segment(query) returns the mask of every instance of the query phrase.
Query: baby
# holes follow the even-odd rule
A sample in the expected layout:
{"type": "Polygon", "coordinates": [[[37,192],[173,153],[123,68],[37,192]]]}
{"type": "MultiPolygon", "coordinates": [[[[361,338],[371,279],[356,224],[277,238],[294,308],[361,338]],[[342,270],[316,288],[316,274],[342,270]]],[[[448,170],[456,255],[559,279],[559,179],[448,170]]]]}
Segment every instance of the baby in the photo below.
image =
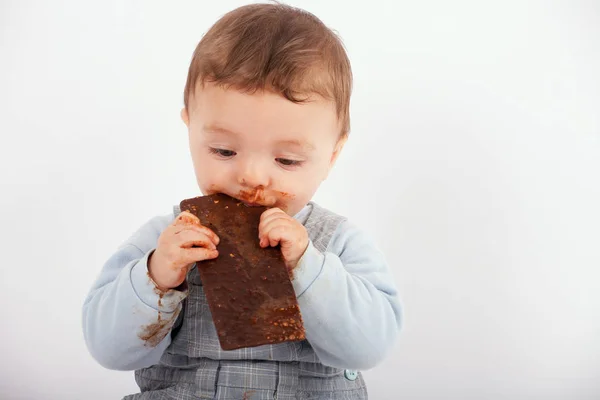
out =
{"type": "Polygon", "coordinates": [[[348,138],[352,75],[349,61],[340,39],[314,15],[282,4],[254,4],[235,9],[218,20],[197,45],[189,69],[181,116],[189,131],[189,147],[199,188],[204,195],[223,193],[252,205],[268,206],[261,217],[257,241],[262,247],[279,246],[287,265],[306,329],[306,340],[225,351],[220,346],[196,264],[219,257],[219,238],[193,215],[175,208],[170,214],[152,219],[135,232],[107,261],[83,305],[83,331],[90,353],[102,366],[116,370],[133,370],[141,391],[124,399],[367,399],[367,390],[361,371],[374,367],[388,355],[401,327],[401,305],[388,264],[373,240],[351,222],[311,201],[316,190],[327,177],[348,138]]]}

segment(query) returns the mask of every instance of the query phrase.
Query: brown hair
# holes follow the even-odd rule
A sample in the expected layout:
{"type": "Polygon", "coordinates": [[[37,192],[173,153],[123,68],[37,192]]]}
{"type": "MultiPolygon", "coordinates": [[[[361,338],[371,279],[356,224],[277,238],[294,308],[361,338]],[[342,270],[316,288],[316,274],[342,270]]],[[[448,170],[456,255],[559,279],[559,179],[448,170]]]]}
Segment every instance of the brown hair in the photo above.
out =
{"type": "Polygon", "coordinates": [[[352,73],[349,60],[340,38],[311,13],[286,5],[276,4],[252,4],[238,8],[226,14],[214,24],[197,45],[190,65],[184,95],[184,101],[186,109],[198,83],[212,82],[224,86],[251,93],[261,90],[268,90],[281,95],[292,102],[299,103],[307,101],[313,93],[335,103],[338,118],[342,127],[341,135],[347,135],[350,129],[349,106],[352,87],[352,73]]]}

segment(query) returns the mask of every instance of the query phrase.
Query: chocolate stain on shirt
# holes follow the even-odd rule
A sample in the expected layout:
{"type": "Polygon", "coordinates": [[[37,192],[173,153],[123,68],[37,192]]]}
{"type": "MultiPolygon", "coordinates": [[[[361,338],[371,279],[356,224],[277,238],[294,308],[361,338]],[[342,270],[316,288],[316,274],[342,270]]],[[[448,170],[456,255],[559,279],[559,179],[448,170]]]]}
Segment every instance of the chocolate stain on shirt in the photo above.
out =
{"type": "Polygon", "coordinates": [[[179,313],[178,311],[174,313],[167,319],[163,319],[160,311],[159,310],[157,322],[148,325],[143,327],[141,332],[139,335],[140,339],[144,341],[146,346],[151,347],[156,347],[169,333],[179,313]]]}
{"type": "MultiPolygon", "coordinates": [[[[168,319],[163,319],[160,309],[163,305],[163,299],[165,292],[155,286],[154,289],[155,293],[159,296],[158,301],[158,307],[159,309],[156,322],[142,327],[140,334],[138,335],[140,339],[144,341],[146,346],[151,347],[156,347],[169,333],[179,313],[179,311],[172,313],[168,319]]],[[[153,281],[148,273],[149,280],[154,285],[153,281]]]]}

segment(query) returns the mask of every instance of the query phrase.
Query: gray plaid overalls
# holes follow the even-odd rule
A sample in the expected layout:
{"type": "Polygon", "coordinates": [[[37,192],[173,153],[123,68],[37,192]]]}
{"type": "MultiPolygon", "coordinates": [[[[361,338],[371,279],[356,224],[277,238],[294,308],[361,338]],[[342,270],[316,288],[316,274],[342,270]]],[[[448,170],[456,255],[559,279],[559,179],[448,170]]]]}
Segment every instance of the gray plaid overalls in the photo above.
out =
{"type": "MultiPolygon", "coordinates": [[[[135,371],[135,377],[142,393],[124,397],[124,400],[210,399],[229,400],[269,400],[316,399],[341,400],[367,400],[367,392],[361,372],[338,369],[322,365],[308,341],[277,344],[227,351],[221,349],[200,279],[195,266],[188,275],[189,295],[184,301],[183,309],[172,332],[172,343],[165,351],[158,365],[135,371]]],[[[304,224],[315,247],[321,251],[325,251],[334,232],[344,218],[311,202],[311,210],[304,224]]],[[[180,209],[175,206],[175,215],[179,215],[180,209]]]]}

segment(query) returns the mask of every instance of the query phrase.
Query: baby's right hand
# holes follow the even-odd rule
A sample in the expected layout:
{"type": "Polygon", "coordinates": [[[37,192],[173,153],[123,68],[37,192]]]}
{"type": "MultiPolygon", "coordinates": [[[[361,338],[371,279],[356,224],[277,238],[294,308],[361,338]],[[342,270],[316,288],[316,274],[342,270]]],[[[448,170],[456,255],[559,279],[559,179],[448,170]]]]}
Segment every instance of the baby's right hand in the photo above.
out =
{"type": "Polygon", "coordinates": [[[163,231],[158,240],[157,248],[150,257],[148,264],[149,274],[160,290],[165,291],[179,286],[185,281],[188,271],[195,262],[216,258],[218,254],[216,247],[219,242],[218,236],[208,228],[201,225],[200,221],[194,214],[184,211],[163,231]]]}

